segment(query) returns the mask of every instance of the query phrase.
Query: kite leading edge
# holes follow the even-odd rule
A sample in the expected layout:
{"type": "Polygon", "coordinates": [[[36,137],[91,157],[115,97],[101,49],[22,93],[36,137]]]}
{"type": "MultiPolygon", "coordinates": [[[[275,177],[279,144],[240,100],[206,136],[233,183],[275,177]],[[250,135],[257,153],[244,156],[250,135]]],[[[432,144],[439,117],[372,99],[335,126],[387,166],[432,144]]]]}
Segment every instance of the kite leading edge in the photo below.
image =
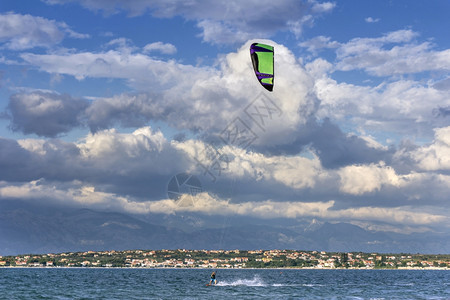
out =
{"type": "Polygon", "coordinates": [[[269,45],[258,43],[253,43],[250,48],[250,53],[252,60],[254,70],[257,77],[262,86],[269,91],[273,91],[274,79],[274,47],[269,45]]]}

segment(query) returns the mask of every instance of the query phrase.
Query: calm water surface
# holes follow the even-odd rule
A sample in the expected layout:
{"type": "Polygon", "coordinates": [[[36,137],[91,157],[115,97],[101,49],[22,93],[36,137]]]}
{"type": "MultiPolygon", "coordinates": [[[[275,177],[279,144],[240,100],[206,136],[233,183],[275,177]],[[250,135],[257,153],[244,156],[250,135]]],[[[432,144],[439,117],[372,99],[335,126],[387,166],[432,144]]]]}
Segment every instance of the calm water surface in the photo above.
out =
{"type": "Polygon", "coordinates": [[[40,269],[2,268],[0,272],[0,299],[236,299],[407,299],[450,299],[450,271],[432,270],[272,270],[262,269],[217,270],[218,286],[205,287],[209,280],[211,270],[193,269],[72,269],[44,268],[40,269]]]}

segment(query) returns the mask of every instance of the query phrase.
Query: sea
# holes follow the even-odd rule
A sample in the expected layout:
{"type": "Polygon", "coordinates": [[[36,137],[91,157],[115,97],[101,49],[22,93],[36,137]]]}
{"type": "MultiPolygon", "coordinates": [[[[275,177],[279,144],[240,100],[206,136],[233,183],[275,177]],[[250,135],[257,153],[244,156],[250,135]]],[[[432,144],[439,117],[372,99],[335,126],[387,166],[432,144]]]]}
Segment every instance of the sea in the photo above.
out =
{"type": "Polygon", "coordinates": [[[203,299],[370,299],[450,299],[450,271],[444,270],[352,270],[334,269],[330,270],[304,269],[216,269],[217,286],[207,286],[212,269],[148,269],[84,268],[0,268],[0,299],[203,299]]]}

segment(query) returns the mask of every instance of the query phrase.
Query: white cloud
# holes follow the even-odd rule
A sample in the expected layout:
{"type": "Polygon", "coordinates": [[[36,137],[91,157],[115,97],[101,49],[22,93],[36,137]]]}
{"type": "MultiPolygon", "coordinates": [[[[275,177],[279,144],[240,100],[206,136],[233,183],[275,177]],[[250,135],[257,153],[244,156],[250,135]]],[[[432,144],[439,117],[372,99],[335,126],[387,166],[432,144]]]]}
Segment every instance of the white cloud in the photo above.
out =
{"type": "MultiPolygon", "coordinates": [[[[172,43],[156,42],[138,48],[127,38],[115,39],[97,50],[58,49],[22,52],[20,63],[1,56],[0,61],[10,65],[24,65],[49,74],[51,86],[66,88],[66,79],[73,77],[81,81],[79,93],[102,78],[125,82],[132,91],[84,100],[50,91],[22,90],[11,96],[7,112],[12,129],[47,137],[56,137],[77,127],[89,127],[92,131],[82,139],[70,143],[55,139],[0,139],[0,199],[35,199],[142,214],[151,213],[175,214],[187,212],[209,215],[232,215],[259,218],[319,218],[327,221],[364,222],[374,226],[425,228],[449,225],[447,196],[450,188],[450,128],[448,122],[450,95],[445,75],[450,69],[449,50],[436,48],[430,41],[420,42],[418,33],[412,30],[398,30],[373,38],[354,38],[345,43],[322,35],[299,44],[315,56],[322,50],[327,53],[336,52],[336,60],[315,59],[303,67],[302,60],[286,47],[269,40],[257,39],[275,46],[275,90],[271,93],[264,91],[256,80],[249,55],[250,38],[269,37],[279,32],[290,32],[299,38],[306,26],[313,26],[318,15],[332,11],[336,6],[329,2],[287,0],[268,6],[266,1],[229,1],[47,0],[51,4],[78,2],[84,7],[109,14],[125,11],[131,16],[148,13],[161,18],[181,17],[198,27],[199,37],[208,43],[225,44],[244,42],[236,51],[219,55],[210,68],[187,65],[159,54],[174,54],[178,51],[172,43]],[[256,136],[245,150],[230,142],[219,139],[219,150],[228,157],[226,166],[213,184],[199,163],[212,164],[215,158],[207,155],[208,139],[218,138],[236,120],[241,120],[256,136]],[[199,175],[207,190],[185,205],[166,198],[169,178],[181,171],[199,175]],[[170,140],[162,133],[167,129],[189,131],[183,139],[170,140]],[[260,123],[262,116],[245,114],[255,103],[264,117],[264,127],[260,123]],[[271,117],[260,99],[267,100],[277,108],[271,117]],[[361,71],[379,78],[363,75],[355,78],[350,71],[361,71]],[[163,125],[161,131],[147,127],[149,122],[163,125]],[[423,79],[431,71],[433,80],[423,79]],[[231,197],[230,185],[237,191],[231,197]]],[[[0,15],[0,47],[9,50],[24,50],[36,47],[51,48],[66,38],[85,38],[89,36],[73,31],[67,24],[43,18],[9,13],[0,15]]],[[[380,20],[370,16],[365,22],[374,23],[380,20]]],[[[14,78],[4,73],[5,82],[14,78]]]]}
{"type": "MultiPolygon", "coordinates": [[[[402,194],[403,199],[409,198],[415,201],[421,201],[427,197],[419,186],[432,183],[436,191],[445,191],[448,187],[447,179],[435,177],[431,174],[419,174],[415,173],[399,174],[390,166],[383,163],[372,163],[346,166],[336,170],[323,168],[319,157],[314,155],[309,158],[298,156],[267,156],[260,153],[240,150],[229,145],[222,144],[208,149],[209,144],[193,139],[181,142],[173,141],[169,143],[160,131],[155,131],[148,127],[143,127],[131,133],[119,133],[115,130],[106,130],[91,134],[76,144],[51,142],[31,139],[21,140],[17,143],[28,152],[14,150],[11,144],[3,143],[2,147],[6,153],[13,151],[22,157],[21,164],[15,166],[14,173],[15,178],[34,176],[38,178],[60,178],[86,180],[86,184],[93,184],[100,178],[107,176],[100,182],[116,181],[116,177],[126,176],[131,180],[135,180],[142,176],[157,176],[161,178],[172,175],[179,169],[199,175],[205,171],[199,163],[209,167],[218,157],[211,156],[211,151],[218,151],[227,157],[226,165],[221,174],[217,174],[220,180],[239,180],[253,186],[265,187],[265,191],[276,197],[282,189],[297,191],[315,191],[310,197],[315,197],[325,191],[361,196],[366,194],[375,193],[382,195],[396,190],[402,194]],[[65,171],[66,165],[71,165],[72,172],[65,171]],[[47,169],[40,167],[47,162],[47,169]],[[318,190],[317,187],[326,187],[318,190]]],[[[408,153],[398,152],[395,161],[400,161],[402,156],[408,158],[408,153]]],[[[8,159],[0,161],[8,173],[8,159]]],[[[445,160],[446,151],[441,154],[445,160]]],[[[433,199],[440,201],[436,194],[433,199]]],[[[117,185],[117,189],[122,189],[122,185],[117,185]]]]}
{"type": "Polygon", "coordinates": [[[249,152],[251,153],[245,153],[233,159],[229,166],[229,172],[239,178],[245,177],[249,176],[258,180],[263,180],[268,182],[275,181],[280,183],[289,188],[298,189],[314,188],[318,182],[323,182],[328,176],[324,171],[317,157],[310,159],[298,156],[290,157],[278,156],[266,157],[257,153],[249,152]]]}
{"type": "Polygon", "coordinates": [[[450,70],[450,50],[434,51],[431,44],[427,42],[420,44],[414,44],[411,40],[419,35],[411,30],[399,30],[387,34],[379,38],[356,38],[338,48],[337,53],[338,62],[335,68],[345,71],[361,69],[372,75],[379,76],[390,76],[398,74],[407,74],[433,70],[444,71],[450,70]]]}
{"type": "Polygon", "coordinates": [[[127,11],[131,17],[150,12],[154,17],[166,18],[181,16],[188,20],[195,20],[202,31],[201,35],[204,41],[221,44],[226,43],[240,43],[252,37],[259,36],[265,38],[272,36],[278,31],[291,30],[297,37],[301,32],[303,26],[313,24],[314,18],[318,15],[332,11],[335,6],[333,2],[321,2],[314,0],[306,0],[302,1],[290,0],[279,2],[275,5],[271,0],[253,0],[244,2],[237,0],[219,1],[193,0],[188,3],[183,0],[168,1],[160,0],[155,1],[127,0],[102,1],[92,0],[47,0],[47,4],[62,4],[70,2],[79,2],[83,6],[94,11],[102,10],[107,14],[111,14],[121,11],[127,11]]]}
{"type": "MultiPolygon", "coordinates": [[[[153,81],[145,67],[159,66],[160,76],[170,83],[161,90],[162,82],[158,85],[161,93],[122,94],[110,98],[96,99],[85,112],[88,124],[94,132],[119,124],[126,127],[140,127],[150,120],[162,120],[176,128],[199,129],[218,134],[238,116],[257,134],[251,146],[266,147],[291,143],[308,118],[315,115],[321,119],[330,118],[337,122],[353,122],[364,135],[360,138],[355,135],[346,137],[344,148],[353,140],[352,156],[373,148],[378,155],[389,150],[375,133],[382,131],[413,135],[420,133],[425,135],[446,119],[434,117],[433,111],[437,106],[450,106],[447,90],[441,90],[413,81],[396,81],[375,87],[338,83],[330,78],[328,74],[333,66],[323,59],[316,60],[306,66],[306,70],[300,65],[293,54],[284,46],[275,44],[277,71],[275,91],[268,96],[280,109],[281,114],[267,121],[264,131],[245,115],[244,110],[258,95],[258,87],[248,56],[249,41],[237,51],[219,58],[217,69],[188,66],[153,59],[145,55],[136,52],[125,43],[117,41],[121,49],[100,53],[67,53],[63,55],[33,55],[30,61],[50,72],[62,71],[77,76],[96,77],[123,78],[137,87],[136,82],[142,74],[147,73],[144,80],[153,81]],[[191,76],[185,80],[178,75],[181,69],[189,70],[191,76]],[[96,68],[90,67],[101,62],[113,68],[114,72],[101,67],[96,68]],[[72,61],[77,61],[81,71],[77,71],[72,61]]],[[[280,168],[273,168],[266,162],[257,161],[255,157],[245,156],[239,157],[243,166],[248,164],[248,168],[242,168],[239,172],[247,172],[256,178],[262,174],[290,188],[299,189],[312,188],[325,181],[338,176],[323,173],[320,164],[324,162],[327,167],[333,166],[325,161],[332,153],[324,149],[317,160],[277,157],[280,168]],[[297,169],[305,170],[300,176],[296,176],[297,169]],[[268,168],[272,171],[264,173],[268,168]]],[[[356,161],[365,165],[376,180],[363,187],[364,181],[352,188],[352,178],[343,175],[341,192],[359,195],[374,192],[382,192],[384,186],[396,186],[387,178],[393,167],[382,168],[360,156],[356,161]]],[[[392,34],[385,38],[390,41],[409,40],[401,34],[392,34]]],[[[380,156],[376,161],[386,159],[380,156]]],[[[149,86],[143,82],[139,86],[149,86]]],[[[343,165],[352,163],[352,159],[343,165]]]]}
{"type": "Polygon", "coordinates": [[[103,208],[112,209],[125,212],[139,214],[158,213],[171,214],[183,212],[195,212],[210,215],[232,215],[247,216],[267,219],[274,218],[292,218],[311,217],[337,221],[342,220],[363,220],[367,222],[380,221],[392,224],[413,225],[430,225],[448,222],[448,216],[416,211],[410,207],[383,208],[379,207],[365,207],[345,209],[336,209],[335,201],[317,202],[288,202],[267,200],[254,202],[233,203],[229,200],[224,200],[204,192],[193,196],[187,195],[183,197],[194,197],[190,205],[179,205],[179,201],[165,199],[154,201],[136,201],[129,197],[119,196],[113,193],[98,191],[94,186],[84,185],[79,182],[72,182],[72,187],[67,189],[61,189],[56,186],[46,185],[41,180],[13,186],[0,181],[0,197],[20,199],[26,198],[31,199],[39,199],[46,198],[53,202],[75,205],[81,205],[94,209],[103,208]]]}
{"type": "MultiPolygon", "coordinates": [[[[181,170],[195,174],[203,173],[194,157],[208,165],[210,157],[204,156],[206,144],[197,140],[187,140],[183,142],[167,141],[160,131],[155,131],[146,126],[130,133],[119,133],[114,130],[99,131],[72,145],[31,139],[18,141],[23,151],[23,165],[14,163],[15,179],[28,178],[33,175],[40,179],[21,184],[0,183],[0,198],[41,199],[94,208],[105,208],[134,213],[158,213],[171,214],[181,212],[196,212],[209,215],[235,215],[263,218],[289,218],[314,217],[332,221],[347,221],[386,222],[390,224],[431,225],[447,221],[445,214],[439,213],[441,206],[446,200],[444,195],[450,187],[448,176],[419,173],[398,174],[392,167],[384,163],[352,165],[335,170],[323,168],[318,157],[282,156],[266,156],[260,153],[237,151],[228,145],[218,149],[230,158],[228,166],[222,173],[217,188],[232,181],[238,182],[241,196],[228,199],[216,195],[216,187],[209,185],[210,190],[194,197],[191,205],[181,205],[176,201],[165,199],[168,178],[181,170]],[[248,187],[252,197],[246,197],[248,187]],[[47,168],[41,170],[42,161],[47,168]],[[419,208],[427,204],[426,210],[419,208]],[[47,165],[46,161],[56,163],[47,165]],[[72,171],[67,173],[69,165],[72,171]]],[[[20,153],[3,143],[1,147],[3,155],[9,151],[20,153]]],[[[437,139],[445,143],[447,138],[444,131],[437,133],[437,139]]],[[[3,158],[0,166],[7,166],[3,158]]],[[[210,179],[202,176],[202,182],[210,179]]]]}
{"type": "Polygon", "coordinates": [[[86,38],[90,36],[78,33],[70,29],[67,24],[50,20],[40,17],[10,13],[5,14],[0,14],[0,43],[3,42],[6,47],[13,50],[22,50],[37,47],[50,47],[61,42],[66,34],[73,38],[86,38]]]}
{"type": "Polygon", "coordinates": [[[320,161],[318,157],[308,158],[297,156],[290,157],[280,156],[272,156],[268,157],[256,152],[248,152],[226,145],[218,145],[214,148],[209,144],[199,141],[193,140],[189,140],[184,142],[172,142],[173,146],[183,152],[189,157],[193,163],[191,171],[196,171],[201,174],[204,170],[203,167],[212,166],[219,161],[223,170],[220,174],[212,170],[214,176],[223,176],[228,179],[231,178],[253,182],[264,182],[271,183],[276,182],[290,189],[299,190],[313,188],[319,183],[323,183],[334,176],[323,170],[320,161]],[[219,160],[218,159],[215,151],[227,159],[219,160]],[[193,169],[196,164],[197,170],[193,169]]]}
{"type": "Polygon", "coordinates": [[[151,90],[155,88],[168,87],[176,86],[182,88],[179,74],[189,74],[189,80],[194,81],[200,76],[205,77],[209,72],[207,68],[202,69],[186,65],[178,64],[173,61],[163,61],[154,59],[146,55],[139,53],[133,53],[131,48],[126,47],[122,42],[119,49],[98,53],[86,52],[76,53],[68,52],[61,54],[45,54],[41,55],[29,53],[20,55],[26,62],[37,67],[46,72],[64,74],[73,76],[79,80],[82,80],[87,77],[98,78],[116,78],[128,80],[129,84],[142,90],[151,90]]]}
{"type": "Polygon", "coordinates": [[[389,150],[388,147],[381,144],[377,141],[371,136],[368,136],[362,135],[358,137],[362,139],[363,139],[366,143],[368,147],[376,149],[385,150],[383,151],[387,151],[389,150]]]}
{"type": "Polygon", "coordinates": [[[338,173],[339,173],[341,184],[340,190],[345,193],[356,195],[373,192],[381,189],[383,185],[388,185],[398,187],[404,183],[402,176],[397,175],[393,168],[385,165],[384,162],[377,164],[348,166],[340,169],[338,173]]]}
{"type": "Polygon", "coordinates": [[[354,208],[334,211],[330,213],[330,217],[334,215],[337,218],[348,218],[361,220],[365,220],[389,222],[394,224],[413,225],[438,224],[448,223],[449,219],[446,215],[438,214],[440,213],[433,214],[420,212],[416,212],[409,207],[397,207],[393,208],[373,207],[364,207],[360,208],[354,208]]]}
{"type": "Polygon", "coordinates": [[[415,225],[424,225],[437,224],[450,221],[447,216],[437,213],[418,212],[413,208],[408,206],[391,208],[375,207],[364,207],[344,209],[339,209],[335,207],[336,201],[316,202],[289,202],[268,200],[253,202],[233,203],[228,200],[224,200],[214,197],[207,193],[201,193],[196,196],[191,206],[178,206],[176,201],[168,200],[162,200],[148,204],[147,209],[149,212],[172,213],[185,211],[198,212],[215,215],[228,215],[232,214],[262,218],[294,218],[311,217],[337,221],[340,220],[359,220],[388,222],[392,224],[415,225]]]}
{"type": "MultiPolygon", "coordinates": [[[[246,30],[241,30],[221,21],[208,20],[200,20],[197,25],[202,31],[201,36],[204,41],[215,44],[227,44],[240,43],[244,42],[256,34],[244,31],[246,30]]],[[[265,35],[258,32],[257,36],[258,35],[265,35]]]]}
{"type": "Polygon", "coordinates": [[[317,37],[299,44],[306,49],[316,55],[319,49],[327,49],[336,48],[337,59],[335,65],[334,70],[346,71],[357,70],[363,70],[370,75],[382,77],[404,74],[412,74],[427,71],[446,71],[450,70],[450,49],[438,51],[433,49],[434,45],[429,42],[424,42],[419,44],[414,41],[420,35],[416,32],[408,29],[390,32],[380,37],[372,38],[355,38],[346,43],[340,43],[333,41],[328,37],[322,36],[317,37]]]}
{"type": "Polygon", "coordinates": [[[83,157],[92,159],[93,158],[104,157],[116,154],[123,155],[132,158],[147,155],[147,153],[156,152],[161,152],[167,141],[160,131],[153,132],[149,126],[135,130],[132,134],[122,134],[118,133],[113,129],[104,131],[94,134],[89,134],[84,141],[84,143],[78,145],[81,151],[83,157]]]}
{"type": "Polygon", "coordinates": [[[169,43],[158,42],[154,42],[154,43],[147,44],[144,48],[143,47],[144,53],[149,53],[154,51],[159,52],[163,54],[173,54],[177,52],[177,50],[175,46],[169,43]]]}
{"type": "Polygon", "coordinates": [[[380,19],[378,18],[367,17],[366,19],[365,17],[365,21],[368,23],[376,23],[380,21],[380,19]]]}
{"type": "Polygon", "coordinates": [[[77,166],[81,168],[82,172],[79,176],[81,180],[90,180],[84,177],[92,174],[98,174],[100,177],[93,178],[92,185],[98,181],[106,183],[118,180],[123,182],[112,189],[114,190],[123,191],[127,190],[125,194],[140,194],[144,191],[148,192],[148,198],[153,193],[157,194],[165,191],[166,181],[166,177],[174,174],[176,170],[188,168],[190,163],[186,158],[183,153],[178,151],[171,146],[159,130],[153,130],[149,127],[143,127],[131,133],[120,133],[113,129],[109,130],[100,131],[94,134],[90,134],[75,145],[79,150],[79,156],[76,162],[77,166]],[[144,178],[148,178],[147,184],[142,183],[144,178]],[[102,179],[100,174],[104,174],[108,178],[102,179]],[[140,187],[135,190],[130,189],[131,186],[140,187]]]}
{"type": "Polygon", "coordinates": [[[450,170],[450,127],[446,127],[442,128],[435,128],[435,136],[434,140],[430,145],[421,147],[414,151],[410,155],[417,163],[420,169],[428,171],[437,171],[450,170]]]}
{"type": "Polygon", "coordinates": [[[313,4],[312,8],[312,11],[318,13],[322,13],[331,12],[335,7],[337,5],[333,2],[325,2],[321,3],[316,1],[309,1],[313,4]]]}
{"type": "Polygon", "coordinates": [[[81,184],[79,181],[72,181],[69,188],[61,186],[59,187],[55,185],[46,183],[44,179],[18,185],[0,184],[0,198],[27,199],[45,199],[49,202],[67,205],[81,204],[85,207],[99,208],[97,207],[122,208],[114,204],[116,203],[127,202],[126,198],[110,193],[96,191],[95,187],[81,184]]]}
{"type": "Polygon", "coordinates": [[[331,41],[330,37],[321,36],[317,36],[309,40],[299,43],[300,46],[305,48],[309,51],[317,55],[317,50],[329,48],[329,49],[338,48],[341,44],[335,41],[331,41]]]}
{"type": "Polygon", "coordinates": [[[306,64],[305,67],[308,72],[312,77],[316,78],[316,82],[319,79],[326,79],[327,75],[333,70],[333,65],[329,62],[324,59],[320,58],[319,58],[317,59],[316,59],[310,63],[306,64]]]}
{"type": "MultiPolygon", "coordinates": [[[[88,123],[92,130],[103,129],[118,123],[124,126],[141,126],[151,119],[160,119],[177,128],[211,130],[221,131],[238,116],[245,117],[245,108],[262,95],[261,89],[255,77],[249,56],[249,47],[252,41],[247,42],[237,51],[218,58],[218,69],[179,64],[174,61],[157,60],[141,53],[136,53],[122,40],[116,40],[114,44],[119,45],[119,49],[98,53],[88,52],[38,55],[29,53],[21,55],[25,61],[49,73],[71,75],[81,80],[85,78],[116,78],[126,80],[130,86],[143,93],[137,94],[123,94],[108,98],[98,99],[87,109],[88,123]]],[[[274,92],[267,97],[281,110],[265,128],[260,129],[254,121],[246,120],[249,126],[259,130],[257,144],[275,144],[289,137],[299,124],[304,124],[315,110],[315,97],[310,92],[314,82],[287,48],[271,41],[266,41],[276,46],[277,77],[274,92]]]]}
{"type": "Polygon", "coordinates": [[[30,152],[35,153],[42,156],[46,155],[47,153],[46,145],[44,140],[30,139],[23,139],[17,141],[20,146],[30,152]]]}
{"type": "MultiPolygon", "coordinates": [[[[435,112],[437,108],[450,106],[449,94],[447,90],[441,90],[422,82],[404,79],[383,83],[377,86],[348,84],[344,82],[339,83],[328,75],[332,69],[332,65],[322,59],[318,59],[305,66],[310,74],[316,78],[315,85],[315,91],[320,103],[316,116],[320,118],[329,118],[338,122],[345,122],[363,132],[369,131],[375,133],[388,132],[405,136],[414,136],[429,139],[433,132],[433,128],[445,126],[447,119],[443,117],[436,117],[435,112]]],[[[377,135],[373,137],[384,144],[377,135]]]]}

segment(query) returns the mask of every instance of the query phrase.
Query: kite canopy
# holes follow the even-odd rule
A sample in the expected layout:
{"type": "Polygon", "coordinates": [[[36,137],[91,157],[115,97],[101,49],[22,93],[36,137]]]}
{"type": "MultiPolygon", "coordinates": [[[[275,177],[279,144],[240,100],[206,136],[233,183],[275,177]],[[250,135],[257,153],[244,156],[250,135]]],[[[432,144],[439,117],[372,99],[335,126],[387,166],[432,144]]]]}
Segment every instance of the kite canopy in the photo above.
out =
{"type": "Polygon", "coordinates": [[[261,85],[269,91],[273,91],[274,79],[274,47],[272,46],[259,43],[253,43],[250,48],[250,53],[255,73],[261,85]]]}

